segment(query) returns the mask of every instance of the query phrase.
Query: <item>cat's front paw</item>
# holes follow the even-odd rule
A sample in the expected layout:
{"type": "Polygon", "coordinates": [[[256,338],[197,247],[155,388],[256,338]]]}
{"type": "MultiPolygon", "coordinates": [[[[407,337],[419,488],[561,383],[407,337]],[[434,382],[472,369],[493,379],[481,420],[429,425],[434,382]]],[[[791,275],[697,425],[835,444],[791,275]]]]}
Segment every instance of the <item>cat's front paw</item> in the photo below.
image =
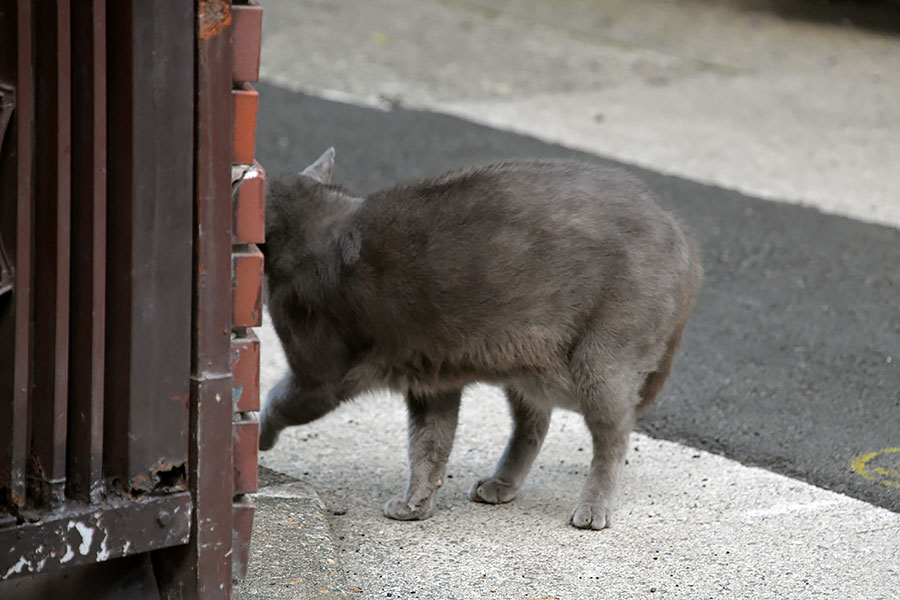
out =
{"type": "Polygon", "coordinates": [[[261,414],[259,422],[259,449],[262,451],[267,451],[273,448],[283,427],[273,424],[271,418],[264,414],[261,414]]]}
{"type": "Polygon", "coordinates": [[[476,482],[469,491],[469,497],[471,501],[493,504],[507,503],[515,498],[519,489],[518,486],[513,486],[495,477],[492,477],[476,482]]]}
{"type": "Polygon", "coordinates": [[[574,508],[570,518],[570,522],[575,528],[585,529],[600,530],[609,527],[611,523],[611,509],[602,502],[581,502],[574,508]]]}
{"type": "Polygon", "coordinates": [[[403,496],[397,496],[386,503],[384,507],[384,514],[389,518],[396,520],[406,521],[413,520],[423,520],[429,518],[433,513],[433,503],[426,500],[419,504],[414,504],[406,501],[403,496]]]}

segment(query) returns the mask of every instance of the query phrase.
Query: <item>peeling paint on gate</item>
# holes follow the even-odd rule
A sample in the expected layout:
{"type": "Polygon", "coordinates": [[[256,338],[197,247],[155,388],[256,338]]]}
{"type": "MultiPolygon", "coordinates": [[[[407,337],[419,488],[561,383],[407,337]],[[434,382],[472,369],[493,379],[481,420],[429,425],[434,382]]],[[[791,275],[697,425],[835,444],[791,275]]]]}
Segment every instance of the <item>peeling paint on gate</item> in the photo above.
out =
{"type": "Polygon", "coordinates": [[[222,0],[201,0],[197,8],[198,30],[198,35],[200,39],[208,39],[215,36],[223,29],[230,25],[232,17],[230,4],[222,0]]]}
{"type": "Polygon", "coordinates": [[[46,518],[40,522],[26,524],[0,531],[0,581],[15,576],[41,572],[51,566],[73,566],[98,562],[189,542],[192,507],[190,496],[186,491],[175,494],[134,500],[118,499],[103,506],[82,505],[80,511],[71,506],[59,511],[55,518],[46,518]]]}

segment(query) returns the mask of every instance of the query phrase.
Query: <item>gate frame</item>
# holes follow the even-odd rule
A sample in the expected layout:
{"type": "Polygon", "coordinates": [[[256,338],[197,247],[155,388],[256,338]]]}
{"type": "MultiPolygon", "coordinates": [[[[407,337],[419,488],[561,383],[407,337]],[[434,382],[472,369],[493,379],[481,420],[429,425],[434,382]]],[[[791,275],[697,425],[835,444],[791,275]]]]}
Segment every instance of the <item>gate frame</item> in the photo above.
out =
{"type": "MultiPolygon", "coordinates": [[[[18,513],[0,512],[0,592],[48,590],[64,581],[89,581],[93,590],[121,572],[138,573],[150,598],[228,598],[232,583],[233,478],[232,327],[232,247],[233,35],[230,0],[91,0],[79,5],[68,0],[0,0],[0,24],[16,31],[15,87],[3,90],[2,100],[16,103],[5,142],[15,145],[14,174],[0,173],[2,190],[15,189],[16,207],[0,210],[17,218],[9,269],[0,268],[0,302],[8,302],[14,319],[0,320],[14,342],[9,382],[2,378],[0,406],[0,485],[8,490],[3,501],[18,513]],[[189,331],[189,346],[173,348],[184,359],[185,391],[166,400],[183,407],[186,417],[161,431],[172,454],[140,444],[141,425],[157,422],[159,404],[141,404],[131,393],[140,394],[142,348],[132,329],[123,340],[105,324],[119,316],[134,329],[145,295],[164,302],[168,293],[133,276],[125,288],[109,287],[118,273],[128,275],[144,265],[116,263],[116,257],[137,247],[153,233],[140,230],[141,204],[132,204],[132,194],[154,194],[164,174],[138,170],[166,153],[159,145],[150,149],[136,142],[136,136],[154,136],[136,105],[147,108],[161,84],[151,56],[159,42],[167,47],[174,75],[189,74],[189,88],[193,105],[188,115],[172,115],[182,132],[189,122],[192,213],[189,288],[191,307],[183,331],[189,331]],[[39,55],[55,61],[53,122],[35,120],[47,106],[36,108],[35,63],[39,55]],[[35,214],[35,190],[57,203],[57,211],[41,213],[53,219],[51,255],[34,253],[33,237],[45,217],[35,214]],[[46,407],[33,416],[47,420],[51,436],[31,441],[32,375],[45,373],[46,407]],[[52,308],[36,311],[35,268],[53,267],[52,308]],[[40,127],[58,132],[50,168],[37,156],[36,133],[40,127]],[[33,471],[29,478],[45,491],[37,496],[26,489],[28,457],[36,450],[46,453],[49,472],[33,471]],[[127,35],[129,55],[107,52],[107,37],[127,35]],[[114,99],[130,101],[127,123],[106,113],[114,99]],[[54,46],[33,46],[54,25],[54,46]],[[123,401],[110,402],[112,390],[127,390],[123,401]],[[49,324],[32,335],[32,323],[47,318],[49,324]],[[68,131],[72,110],[84,116],[68,131]],[[53,169],[52,181],[41,179],[46,168],[53,169]],[[126,373],[110,368],[110,364],[126,364],[126,373]],[[182,54],[172,50],[190,38],[182,54]]],[[[148,359],[179,362],[172,357],[156,355],[148,359]]],[[[5,253],[0,248],[0,267],[6,266],[5,253]]]]}

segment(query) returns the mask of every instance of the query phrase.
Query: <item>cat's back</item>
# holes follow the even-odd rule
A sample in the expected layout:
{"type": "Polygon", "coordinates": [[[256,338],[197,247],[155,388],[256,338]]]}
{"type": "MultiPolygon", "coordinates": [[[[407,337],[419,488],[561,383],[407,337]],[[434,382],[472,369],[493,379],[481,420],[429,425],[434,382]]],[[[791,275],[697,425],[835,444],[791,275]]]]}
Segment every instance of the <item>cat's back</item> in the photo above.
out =
{"type": "Polygon", "coordinates": [[[450,172],[438,177],[405,183],[377,192],[366,199],[357,217],[360,228],[370,233],[369,240],[379,240],[412,256],[437,249],[464,246],[471,255],[486,253],[490,256],[513,253],[525,246],[542,249],[561,258],[574,252],[588,253],[616,251],[640,251],[642,239],[648,243],[642,247],[669,246],[681,235],[678,223],[658,205],[652,192],[640,181],[622,169],[569,160],[525,160],[505,162],[450,172]]]}
{"type": "Polygon", "coordinates": [[[388,356],[399,348],[421,353],[432,346],[453,350],[432,364],[451,364],[486,352],[507,358],[502,370],[520,364],[547,366],[560,357],[532,353],[538,349],[567,348],[604,298],[643,298],[637,310],[662,314],[671,312],[668,299],[676,293],[691,256],[677,223],[655,203],[652,193],[624,171],[571,161],[517,161],[452,172],[436,178],[407,183],[373,194],[362,203],[354,219],[361,241],[359,259],[348,271],[346,294],[369,338],[380,342],[388,356]]]}
{"type": "Polygon", "coordinates": [[[623,169],[572,160],[518,160],[450,171],[437,177],[421,179],[403,183],[380,191],[370,196],[369,203],[378,206],[379,210],[430,209],[435,211],[451,207],[456,210],[478,204],[493,205],[505,209],[564,209],[573,205],[598,209],[627,200],[635,210],[645,207],[652,195],[640,181],[623,169]]]}

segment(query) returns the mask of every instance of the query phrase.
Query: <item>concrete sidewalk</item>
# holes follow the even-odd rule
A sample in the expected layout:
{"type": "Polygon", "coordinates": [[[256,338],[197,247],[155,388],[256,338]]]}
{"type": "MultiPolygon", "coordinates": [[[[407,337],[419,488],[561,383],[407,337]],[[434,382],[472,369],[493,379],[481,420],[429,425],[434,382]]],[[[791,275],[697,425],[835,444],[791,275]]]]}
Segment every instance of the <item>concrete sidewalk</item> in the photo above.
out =
{"type": "MultiPolygon", "coordinates": [[[[832,18],[835,6],[804,2],[599,0],[432,0],[264,1],[263,79],[294,90],[385,109],[397,104],[444,112],[647,167],[781,201],[802,203],[859,219],[900,227],[900,103],[900,46],[894,9],[877,14],[878,29],[859,29],[832,18]]],[[[259,459],[266,468],[258,495],[249,579],[236,589],[240,597],[275,598],[562,599],[600,598],[900,598],[900,515],[858,500],[683,445],[634,434],[612,528],[601,532],[578,531],[566,523],[589,461],[590,443],[579,416],[559,411],[530,478],[516,501],[499,507],[470,503],[464,494],[475,479],[491,471],[510,431],[504,403],[492,387],[473,387],[464,398],[456,442],[436,515],[426,522],[392,522],[381,515],[382,504],[406,486],[405,413],[398,396],[367,396],[312,424],[285,432],[276,447],[259,459]]],[[[285,360],[268,321],[261,330],[263,395],[282,375],[285,360]]],[[[864,3],[853,18],[873,20],[874,3],[864,3]]]]}
{"type": "Polygon", "coordinates": [[[235,587],[235,597],[279,600],[289,600],[306,598],[343,599],[351,588],[347,586],[329,520],[331,516],[311,485],[294,478],[260,466],[259,491],[253,496],[256,509],[251,547],[251,558],[247,578],[235,587]]]}
{"type": "MultiPolygon", "coordinates": [[[[400,397],[383,394],[363,398],[310,425],[286,431],[274,450],[264,455],[261,463],[301,483],[265,482],[259,494],[249,579],[240,590],[241,597],[288,598],[332,597],[448,599],[492,598],[647,598],[776,598],[827,597],[883,599],[900,598],[900,515],[789,478],[674,443],[634,434],[612,529],[596,532],[577,531],[566,522],[589,460],[590,440],[578,414],[556,412],[545,446],[518,500],[498,507],[472,503],[465,497],[469,484],[489,471],[501,451],[509,430],[503,398],[491,387],[475,386],[464,398],[458,435],[436,516],[424,522],[395,522],[381,516],[382,504],[405,487],[405,413],[400,397]]],[[[284,366],[269,324],[259,332],[264,351],[264,388],[284,366]]]]}

